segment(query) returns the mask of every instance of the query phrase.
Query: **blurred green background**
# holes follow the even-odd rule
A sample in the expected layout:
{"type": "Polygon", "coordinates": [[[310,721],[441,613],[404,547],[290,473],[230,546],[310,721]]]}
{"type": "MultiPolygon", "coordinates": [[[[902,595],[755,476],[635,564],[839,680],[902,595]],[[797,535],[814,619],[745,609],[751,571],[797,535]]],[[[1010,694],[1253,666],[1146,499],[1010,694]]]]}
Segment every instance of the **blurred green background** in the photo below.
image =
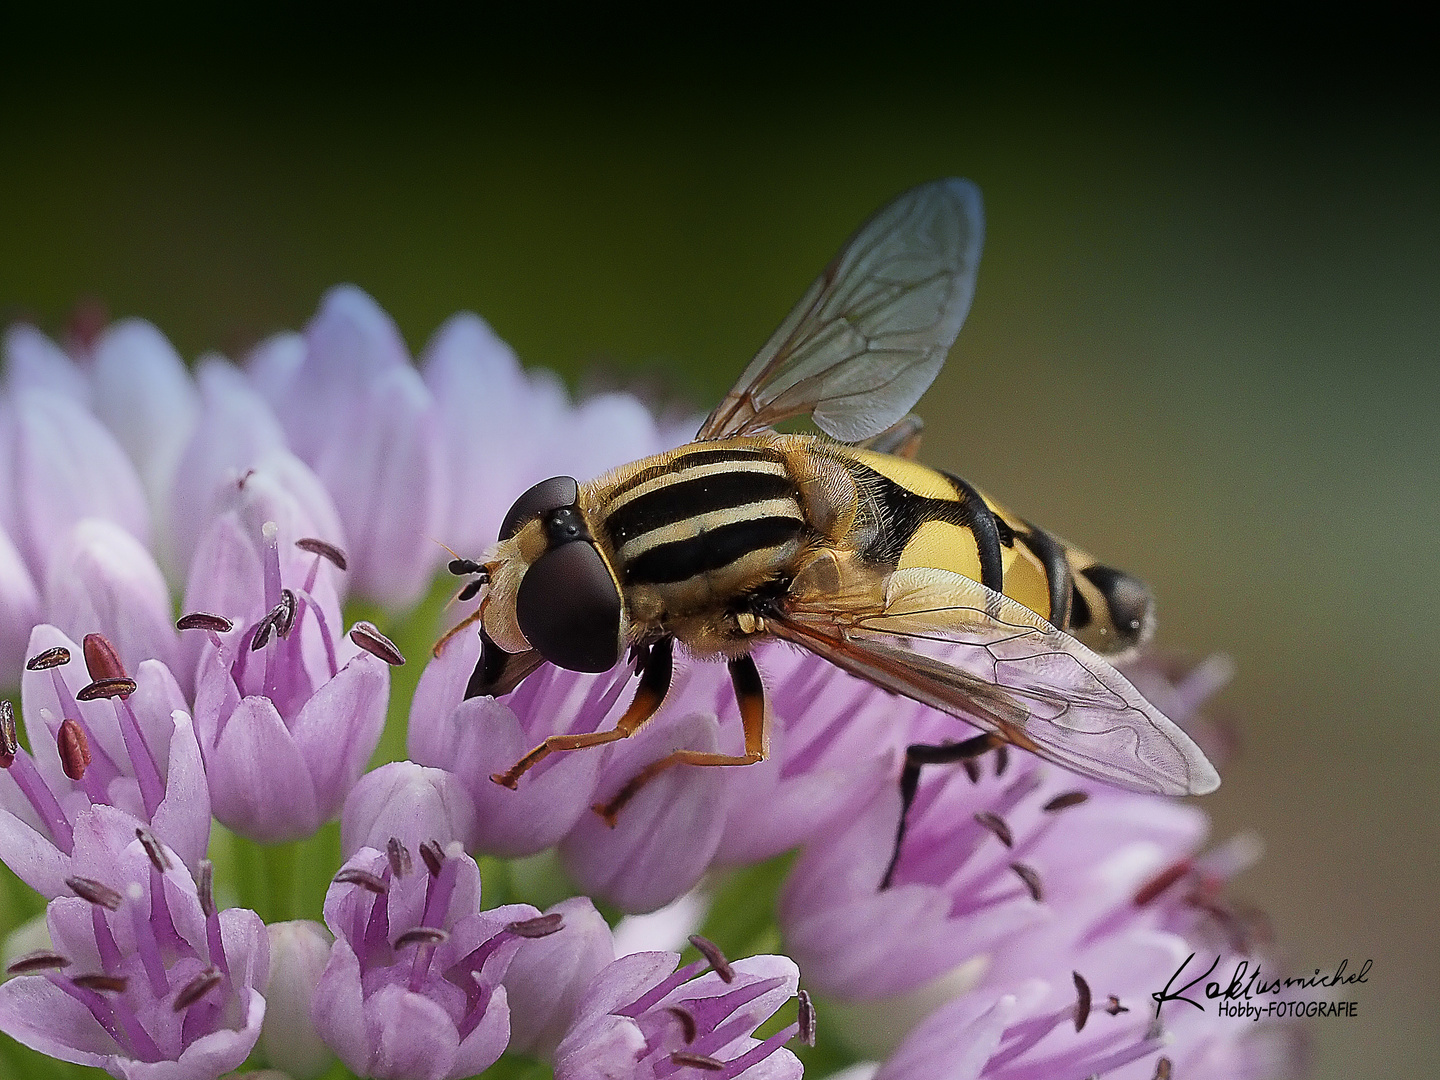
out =
{"type": "Polygon", "coordinates": [[[1048,22],[1028,26],[968,19],[874,36],[866,26],[780,40],[738,23],[654,47],[613,27],[570,24],[563,39],[485,21],[367,28],[249,23],[88,25],[83,33],[16,23],[0,88],[0,315],[31,318],[55,333],[87,298],[158,323],[188,358],[212,348],[235,354],[274,329],[302,326],[327,285],[356,281],[395,316],[414,350],[455,309],[480,311],[529,363],[555,368],[578,385],[595,370],[630,379],[659,372],[669,390],[707,408],[861,218],[901,189],[947,173],[973,177],[985,191],[989,231],[974,310],[946,369],[924,403],[928,460],[962,473],[1023,513],[1150,581],[1160,597],[1163,645],[1233,654],[1241,672],[1224,700],[1243,720],[1243,753],[1206,804],[1220,837],[1253,828],[1268,852],[1237,889],[1270,912],[1293,969],[1374,962],[1356,1019],[1312,1020],[1319,1078],[1440,1075],[1437,770],[1435,611],[1440,610],[1440,363],[1440,121],[1417,59],[1337,22],[1315,38],[1230,26],[1139,37],[1093,21],[1048,22]]]}

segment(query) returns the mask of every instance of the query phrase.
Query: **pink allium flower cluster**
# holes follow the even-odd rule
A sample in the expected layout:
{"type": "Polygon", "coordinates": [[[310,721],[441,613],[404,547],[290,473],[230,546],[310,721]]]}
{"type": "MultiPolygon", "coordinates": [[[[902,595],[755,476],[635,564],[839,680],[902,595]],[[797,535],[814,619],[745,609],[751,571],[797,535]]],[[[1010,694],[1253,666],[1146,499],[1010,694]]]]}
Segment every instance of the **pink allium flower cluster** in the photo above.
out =
{"type": "MultiPolygon", "coordinates": [[[[557,1078],[794,1080],[802,1065],[786,1044],[814,1039],[815,1015],[801,979],[839,1023],[831,1044],[887,1079],[1151,1076],[1163,1054],[1181,1078],[1277,1076],[1296,1055],[1268,1025],[1247,1033],[1210,1015],[1149,1017],[1147,998],[1186,950],[1252,947],[1218,887],[1245,863],[1243,843],[1203,852],[1204,815],[1175,801],[1116,793],[1013,752],[973,770],[933,768],[924,776],[892,889],[878,889],[897,827],[899,768],[907,742],[965,738],[963,725],[780,646],[757,652],[775,721],[768,761],[742,769],[673,768],[642,789],[610,829],[594,812],[643,766],[678,748],[739,752],[741,729],[725,667],[679,661],[666,707],[633,739],[542,761],[512,792],[489,781],[548,735],[596,731],[615,722],[632,689],[628,666],[594,676],[543,667],[503,699],[463,697],[480,648],[473,633],[456,636],[434,657],[368,623],[343,624],[346,601],[358,597],[400,618],[428,589],[449,547],[466,556],[483,553],[515,497],[548,474],[588,477],[684,441],[692,430],[660,425],[634,397],[616,392],[573,404],[555,378],[528,373],[481,319],[461,314],[443,325],[414,365],[392,320],[358,288],[332,290],[305,331],[263,341],[240,367],[213,355],[188,368],[154,326],[126,320],[67,352],[27,326],[8,330],[0,411],[0,682],[20,689],[21,711],[0,707],[0,859],[48,901],[42,947],[14,960],[0,992],[0,1030],[40,1052],[128,1077],[212,1080],[250,1058],[304,1080],[340,1061],[357,1076],[443,1079],[480,1073],[506,1053],[548,1061],[557,1078]],[[262,922],[255,910],[217,910],[209,852],[212,817],[249,843],[292,846],[339,818],[341,852],[323,907],[262,922]],[[702,959],[683,964],[680,949],[733,871],[799,850],[778,910],[787,953],[729,960],[706,939],[690,937],[702,959]],[[366,772],[382,733],[403,645],[409,663],[427,662],[408,710],[408,756],[366,772]],[[546,900],[482,906],[481,865],[549,872],[546,900]],[[592,901],[628,916],[615,931],[592,901]]],[[[1185,725],[1223,674],[1213,663],[1184,679],[1156,668],[1137,671],[1136,683],[1185,725]]]]}

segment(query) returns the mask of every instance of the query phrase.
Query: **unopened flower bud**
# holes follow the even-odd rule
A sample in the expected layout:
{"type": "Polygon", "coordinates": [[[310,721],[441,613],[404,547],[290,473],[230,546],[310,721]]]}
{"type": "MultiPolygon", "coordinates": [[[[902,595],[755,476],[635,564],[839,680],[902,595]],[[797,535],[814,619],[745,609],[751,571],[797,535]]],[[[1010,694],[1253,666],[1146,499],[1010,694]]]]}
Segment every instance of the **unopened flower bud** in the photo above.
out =
{"type": "Polygon", "coordinates": [[[334,1060],[334,1055],[319,1037],[310,1018],[310,1002],[329,957],[332,938],[324,926],[314,921],[298,920],[269,924],[270,972],[265,993],[267,1008],[261,1034],[261,1044],[268,1061],[296,1080],[308,1080],[325,1072],[334,1060]]]}

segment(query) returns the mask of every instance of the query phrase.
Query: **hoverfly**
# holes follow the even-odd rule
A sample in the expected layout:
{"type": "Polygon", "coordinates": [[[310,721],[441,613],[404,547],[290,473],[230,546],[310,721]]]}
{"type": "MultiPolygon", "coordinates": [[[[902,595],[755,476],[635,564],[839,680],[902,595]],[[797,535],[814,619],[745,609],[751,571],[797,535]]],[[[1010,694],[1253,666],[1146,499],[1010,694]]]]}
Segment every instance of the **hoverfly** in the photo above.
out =
{"type": "Polygon", "coordinates": [[[633,734],[659,709],[669,687],[675,642],[697,657],[727,660],[743,723],[744,753],[736,755],[680,750],[652,763],[596,811],[610,820],[647,780],[673,765],[744,765],[767,756],[765,692],[750,650],[772,638],[807,649],[854,675],[968,721],[985,733],[959,743],[908,748],[901,787],[907,811],[923,764],[958,760],[1010,743],[1081,774],[1131,790],[1177,795],[1212,791],[1219,776],[1188,736],[1147,702],[1110,663],[1143,643],[1154,625],[1149,589],[1005,509],[966,481],[913,461],[921,424],[909,411],[937,375],[971,303],[983,232],[980,192],[968,181],[949,178],[901,194],[859,229],[770,338],[689,445],[624,466],[585,484],[560,476],[538,483],[516,501],[484,562],[456,559],[451,571],[477,574],[465,593],[489,586],[477,618],[484,647],[466,695],[505,694],[544,661],[585,673],[609,670],[630,650],[640,679],[635,698],[612,730],[549,737],[494,781],[513,788],[528,769],[551,753],[605,744],[633,734]],[[779,433],[775,424],[807,415],[822,435],[779,433]]]}

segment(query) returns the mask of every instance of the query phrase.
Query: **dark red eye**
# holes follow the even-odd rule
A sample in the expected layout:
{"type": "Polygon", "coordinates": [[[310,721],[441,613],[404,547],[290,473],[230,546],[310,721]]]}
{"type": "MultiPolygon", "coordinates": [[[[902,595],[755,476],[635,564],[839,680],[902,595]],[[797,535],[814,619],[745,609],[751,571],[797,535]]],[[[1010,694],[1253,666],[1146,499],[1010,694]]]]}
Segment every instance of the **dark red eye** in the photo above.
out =
{"type": "Polygon", "coordinates": [[[557,476],[538,483],[519,497],[506,516],[500,529],[498,540],[503,541],[511,538],[530,521],[554,510],[575,505],[578,499],[578,482],[571,477],[557,476]]]}
{"type": "Polygon", "coordinates": [[[614,580],[594,544],[582,541],[562,544],[543,554],[527,571],[520,585],[516,600],[516,617],[524,637],[547,661],[572,671],[603,672],[614,666],[621,656],[621,598],[614,580]]]}

